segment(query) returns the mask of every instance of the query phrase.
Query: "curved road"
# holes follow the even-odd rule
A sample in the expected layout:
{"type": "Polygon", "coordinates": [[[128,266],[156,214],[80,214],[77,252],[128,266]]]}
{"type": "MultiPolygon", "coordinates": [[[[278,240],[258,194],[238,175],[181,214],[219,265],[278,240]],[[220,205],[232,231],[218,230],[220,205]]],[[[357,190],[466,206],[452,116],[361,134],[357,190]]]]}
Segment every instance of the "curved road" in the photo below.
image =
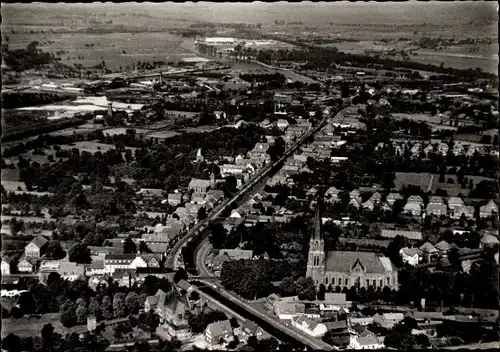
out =
{"type": "Polygon", "coordinates": [[[225,210],[240,199],[244,195],[253,190],[257,183],[272,170],[275,166],[284,161],[294,152],[312,135],[319,131],[329,117],[328,113],[317,126],[308,131],[293,144],[284,154],[279,160],[272,164],[265,167],[253,176],[236,195],[232,198],[224,201],[216,207],[208,214],[207,218],[199,222],[183,237],[176,243],[167,257],[166,262],[166,267],[176,269],[181,248],[195,235],[202,230],[212,221],[218,218],[224,210],[225,210]]]}
{"type": "Polygon", "coordinates": [[[258,310],[244,301],[239,297],[229,292],[217,285],[214,286],[213,283],[207,283],[202,280],[196,279],[189,283],[196,286],[195,282],[199,282],[204,284],[209,287],[214,291],[233,303],[241,307],[246,311],[255,316],[263,320],[277,329],[307,346],[311,347],[315,350],[322,350],[329,351],[339,349],[326,343],[321,340],[308,335],[294,327],[286,325],[276,317],[268,315],[258,310]]]}

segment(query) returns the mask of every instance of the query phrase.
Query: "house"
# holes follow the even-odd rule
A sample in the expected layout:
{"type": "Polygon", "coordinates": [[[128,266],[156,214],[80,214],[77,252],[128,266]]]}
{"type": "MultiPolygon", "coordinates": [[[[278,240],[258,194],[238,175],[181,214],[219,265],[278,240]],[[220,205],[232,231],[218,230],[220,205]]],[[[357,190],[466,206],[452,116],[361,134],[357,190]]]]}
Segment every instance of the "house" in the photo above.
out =
{"type": "Polygon", "coordinates": [[[164,191],[160,189],[152,189],[146,188],[142,188],[135,194],[141,196],[144,198],[151,198],[149,199],[155,198],[159,198],[163,197],[164,193],[164,191]]]}
{"type": "Polygon", "coordinates": [[[378,314],[378,313],[373,316],[373,323],[378,325],[384,328],[390,329],[396,324],[404,320],[404,315],[401,313],[386,313],[378,314]]]}
{"type": "Polygon", "coordinates": [[[281,297],[278,295],[274,293],[268,296],[265,301],[264,304],[265,307],[268,311],[273,312],[275,311],[275,306],[277,302],[281,301],[281,297]]]}
{"type": "Polygon", "coordinates": [[[229,338],[233,334],[233,330],[229,321],[230,320],[217,321],[219,322],[210,323],[205,330],[205,338],[208,343],[212,345],[216,345],[221,344],[229,338]]]}
{"type": "Polygon", "coordinates": [[[494,247],[498,245],[499,243],[499,241],[497,237],[490,234],[486,234],[481,238],[480,242],[480,246],[481,248],[488,247],[494,247]]]}
{"type": "Polygon", "coordinates": [[[355,350],[364,349],[381,349],[385,348],[385,345],[379,341],[379,340],[376,336],[372,334],[368,334],[368,336],[351,336],[349,347],[351,349],[357,349],[355,350]]]}
{"type": "Polygon", "coordinates": [[[447,206],[444,204],[429,203],[426,208],[426,214],[429,215],[434,215],[439,217],[439,216],[443,215],[447,215],[447,206]]]}
{"type": "Polygon", "coordinates": [[[429,199],[428,204],[444,204],[443,198],[439,196],[431,196],[429,199]]]}
{"type": "Polygon", "coordinates": [[[465,206],[465,205],[458,208],[454,208],[452,211],[452,217],[455,219],[460,219],[463,215],[466,219],[470,219],[474,218],[474,215],[475,211],[473,206],[465,206]]]}
{"type": "Polygon", "coordinates": [[[380,193],[376,192],[374,193],[373,193],[369,200],[375,205],[378,204],[380,204],[380,202],[382,199],[382,195],[380,193]]]}
{"type": "Polygon", "coordinates": [[[220,249],[218,254],[212,257],[211,262],[210,260],[209,266],[213,272],[217,275],[222,267],[223,263],[230,260],[251,259],[253,258],[253,250],[229,249],[220,249]]]}
{"type": "Polygon", "coordinates": [[[132,264],[136,258],[138,254],[107,254],[104,259],[105,271],[108,273],[112,273],[118,269],[128,269],[132,268],[132,264]]]}
{"type": "Polygon", "coordinates": [[[451,246],[449,243],[443,240],[439,242],[435,245],[435,247],[439,252],[442,255],[446,255],[449,250],[450,250],[451,246]]]}
{"type": "Polygon", "coordinates": [[[429,262],[434,258],[434,259],[438,257],[437,256],[439,252],[430,242],[426,242],[419,248],[422,252],[423,257],[427,259],[428,263],[429,262]]]}
{"type": "Polygon", "coordinates": [[[1,274],[4,275],[10,275],[11,271],[10,264],[11,264],[11,260],[7,258],[2,258],[1,265],[1,274]]]}
{"type": "Polygon", "coordinates": [[[26,246],[24,252],[26,257],[36,258],[40,258],[44,253],[47,245],[48,244],[48,240],[42,236],[37,236],[26,246]]]}
{"type": "Polygon", "coordinates": [[[74,281],[80,278],[85,276],[85,267],[82,265],[80,265],[75,262],[61,262],[57,271],[57,272],[61,277],[62,279],[70,281],[74,281]]]}
{"type": "Polygon", "coordinates": [[[180,294],[177,289],[173,288],[168,292],[164,292],[163,290],[159,289],[155,295],[146,297],[144,308],[146,312],[154,312],[160,319],[160,326],[166,329],[166,330],[171,337],[175,337],[180,340],[184,340],[190,337],[189,327],[188,326],[187,315],[190,310],[189,302],[186,297],[180,294]]]}
{"type": "Polygon", "coordinates": [[[400,250],[400,255],[403,262],[412,266],[417,266],[419,263],[421,256],[422,258],[422,253],[419,248],[411,248],[405,247],[400,250]]]}
{"type": "Polygon", "coordinates": [[[361,206],[362,202],[361,197],[357,197],[355,198],[351,198],[349,205],[355,207],[353,208],[359,209],[361,206]]]}
{"type": "Polygon", "coordinates": [[[422,208],[424,205],[424,203],[422,197],[418,195],[412,195],[407,199],[407,203],[413,204],[417,204],[421,206],[422,208]]]}
{"type": "Polygon", "coordinates": [[[381,210],[384,212],[391,212],[392,210],[391,206],[386,202],[384,202],[381,207],[381,210]]]}
{"type": "Polygon", "coordinates": [[[182,203],[183,199],[183,195],[180,193],[169,193],[167,197],[167,201],[169,205],[176,206],[177,206],[182,203]]]}
{"type": "Polygon", "coordinates": [[[207,193],[208,189],[212,187],[213,187],[214,180],[207,180],[192,178],[188,185],[188,189],[193,192],[196,193],[200,193],[204,194],[207,193]]]}
{"type": "Polygon", "coordinates": [[[464,206],[464,204],[463,200],[459,197],[450,197],[448,201],[448,206],[453,213],[456,209],[459,209],[464,206]]]}
{"type": "Polygon", "coordinates": [[[390,205],[392,206],[396,201],[402,199],[403,197],[398,193],[390,193],[386,198],[386,202],[390,205]]]}
{"type": "MultiPolygon", "coordinates": [[[[190,203],[204,205],[206,202],[205,197],[206,195],[202,193],[194,193],[191,195],[191,199],[190,203]]],[[[187,208],[187,205],[186,206],[187,208]]]]}
{"type": "Polygon", "coordinates": [[[311,336],[316,337],[320,337],[324,335],[328,331],[326,325],[321,323],[318,323],[304,316],[300,316],[291,319],[291,324],[298,329],[301,330],[311,336]]]}
{"type": "Polygon", "coordinates": [[[374,323],[373,318],[374,317],[364,317],[362,318],[350,318],[350,322],[351,326],[357,325],[366,326],[374,323]]]}
{"type": "Polygon", "coordinates": [[[405,214],[409,214],[413,216],[420,216],[422,212],[422,209],[420,204],[416,203],[409,203],[409,202],[404,206],[403,211],[405,214]]]}
{"type": "Polygon", "coordinates": [[[360,197],[360,193],[359,191],[355,189],[356,190],[354,190],[349,193],[350,198],[353,199],[358,198],[360,197]]]}
{"type": "Polygon", "coordinates": [[[240,335],[244,341],[247,341],[250,336],[254,336],[259,340],[264,339],[270,337],[270,335],[266,332],[259,326],[253,322],[249,320],[245,320],[242,324],[241,328],[239,329],[241,333],[240,335]]]}
{"type": "Polygon", "coordinates": [[[85,275],[91,277],[89,276],[100,275],[104,275],[105,271],[104,260],[98,259],[93,259],[91,263],[87,264],[83,264],[83,265],[85,269],[85,275]]]}
{"type": "Polygon", "coordinates": [[[385,238],[394,238],[399,235],[400,236],[404,237],[411,240],[422,240],[422,235],[421,231],[398,230],[397,230],[383,229],[381,232],[381,236],[385,238]]]}
{"type": "Polygon", "coordinates": [[[289,122],[287,120],[283,119],[278,119],[277,122],[277,126],[280,130],[284,130],[289,126],[289,122]]]}
{"type": "Polygon", "coordinates": [[[47,259],[49,260],[42,260],[40,264],[40,272],[57,272],[61,263],[61,260],[53,260],[47,259]]]}
{"type": "Polygon", "coordinates": [[[362,208],[369,211],[373,211],[375,207],[374,203],[369,199],[369,200],[365,201],[367,202],[362,203],[362,208]]]}
{"type": "Polygon", "coordinates": [[[426,145],[423,149],[423,151],[426,155],[434,151],[434,147],[433,144],[430,143],[426,145]]]}
{"type": "Polygon", "coordinates": [[[449,148],[448,144],[444,143],[439,143],[437,147],[437,152],[443,155],[444,156],[446,156],[449,150],[449,148]]]}
{"type": "Polygon", "coordinates": [[[282,299],[274,305],[274,312],[277,317],[281,320],[290,320],[294,317],[298,315],[303,315],[305,312],[305,305],[302,303],[292,301],[290,302],[282,299]]]}
{"type": "Polygon", "coordinates": [[[23,259],[19,260],[19,262],[17,264],[17,271],[19,271],[21,273],[33,273],[31,272],[35,271],[35,267],[36,259],[24,257],[23,259]]]}
{"type": "Polygon", "coordinates": [[[494,201],[492,200],[491,200],[485,205],[480,207],[479,210],[479,214],[481,218],[485,218],[493,216],[494,214],[498,214],[498,207],[494,201]]]}
{"type": "Polygon", "coordinates": [[[350,305],[350,304],[351,303],[346,301],[346,294],[344,293],[325,293],[325,298],[322,302],[321,300],[319,306],[320,311],[324,312],[329,311],[338,311],[345,308],[350,305]]]}

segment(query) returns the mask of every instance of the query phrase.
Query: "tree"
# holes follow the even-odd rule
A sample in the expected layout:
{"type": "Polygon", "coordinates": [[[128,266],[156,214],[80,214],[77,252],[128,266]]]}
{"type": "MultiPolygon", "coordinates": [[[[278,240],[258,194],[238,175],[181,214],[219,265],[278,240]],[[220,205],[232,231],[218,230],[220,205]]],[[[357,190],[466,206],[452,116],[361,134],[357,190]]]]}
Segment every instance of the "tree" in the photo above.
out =
{"type": "Polygon", "coordinates": [[[148,247],[145,241],[140,241],[139,244],[139,252],[142,253],[152,253],[151,249],[148,247]]]}
{"type": "Polygon", "coordinates": [[[175,274],[173,279],[176,284],[180,281],[183,280],[187,280],[188,278],[188,273],[183,268],[179,268],[175,274]]]}
{"type": "Polygon", "coordinates": [[[53,328],[52,324],[49,323],[44,325],[41,331],[41,335],[43,339],[48,340],[52,337],[54,330],[54,326],[53,328]]]}
{"type": "Polygon", "coordinates": [[[76,310],[76,320],[77,324],[85,324],[88,314],[88,310],[85,305],[80,305],[76,310]]]}
{"type": "Polygon", "coordinates": [[[125,303],[126,309],[129,315],[134,315],[138,313],[140,308],[139,296],[136,292],[132,291],[127,294],[127,295],[125,299],[125,303]]]}
{"type": "Polygon", "coordinates": [[[70,248],[69,253],[68,251],[70,261],[85,264],[91,263],[91,258],[90,251],[85,244],[81,243],[77,243],[70,248]]]}
{"type": "Polygon", "coordinates": [[[125,240],[124,247],[124,253],[129,254],[137,253],[137,247],[131,237],[129,237],[125,240]]]}
{"type": "Polygon", "coordinates": [[[319,300],[324,300],[325,298],[325,294],[326,290],[324,284],[320,284],[317,296],[318,301],[319,300]]]}
{"type": "Polygon", "coordinates": [[[66,255],[66,253],[62,248],[59,241],[55,241],[53,240],[48,243],[46,251],[46,256],[51,258],[58,259],[63,259],[66,255]]]}
{"type": "Polygon", "coordinates": [[[106,296],[102,298],[101,309],[102,315],[104,319],[109,320],[113,319],[113,306],[111,298],[108,296],[106,296]]]}
{"type": "Polygon", "coordinates": [[[68,300],[63,304],[60,319],[60,320],[63,326],[67,327],[71,327],[75,325],[76,325],[77,321],[76,312],[76,304],[75,304],[69,300],[68,300]]]}
{"type": "Polygon", "coordinates": [[[457,247],[454,247],[450,249],[447,254],[448,260],[450,264],[454,270],[460,271],[462,267],[461,266],[460,256],[459,251],[457,247]]]}
{"type": "Polygon", "coordinates": [[[90,300],[88,307],[88,311],[89,315],[95,316],[98,322],[99,321],[100,321],[102,316],[99,301],[97,297],[92,297],[90,300]]]}
{"type": "Polygon", "coordinates": [[[113,297],[113,314],[114,318],[120,318],[125,316],[126,315],[125,304],[125,297],[124,293],[120,292],[117,292],[113,297]]]}
{"type": "Polygon", "coordinates": [[[402,260],[400,254],[400,250],[403,248],[408,246],[408,241],[405,237],[398,235],[389,243],[389,244],[387,248],[387,255],[396,266],[401,267],[403,266],[402,260]]]}
{"type": "Polygon", "coordinates": [[[11,352],[15,352],[19,351],[19,349],[21,342],[21,338],[18,336],[12,333],[11,333],[5,337],[2,341],[2,350],[5,350],[11,352]]]}
{"type": "Polygon", "coordinates": [[[150,311],[151,312],[143,313],[139,316],[139,322],[147,327],[150,334],[153,334],[158,326],[160,321],[158,316],[154,313],[150,311]]]}
{"type": "Polygon", "coordinates": [[[301,277],[297,279],[296,284],[296,289],[298,297],[301,300],[315,300],[316,296],[315,284],[314,283],[313,279],[310,277],[301,277]]]}
{"type": "Polygon", "coordinates": [[[280,291],[282,296],[286,297],[287,296],[292,296],[296,295],[296,285],[294,280],[290,277],[286,277],[286,278],[282,280],[279,286],[280,291]]]}
{"type": "Polygon", "coordinates": [[[199,211],[198,209],[198,214],[197,214],[199,222],[200,221],[201,221],[205,219],[206,219],[207,215],[207,213],[204,207],[200,207],[199,211]]]}
{"type": "Polygon", "coordinates": [[[230,320],[231,327],[234,329],[239,327],[239,324],[236,318],[232,317],[230,320]]]}
{"type": "Polygon", "coordinates": [[[414,339],[411,333],[411,327],[401,323],[394,326],[388,333],[385,338],[384,342],[386,346],[398,349],[398,350],[409,351],[412,347],[414,343],[414,339]]]}

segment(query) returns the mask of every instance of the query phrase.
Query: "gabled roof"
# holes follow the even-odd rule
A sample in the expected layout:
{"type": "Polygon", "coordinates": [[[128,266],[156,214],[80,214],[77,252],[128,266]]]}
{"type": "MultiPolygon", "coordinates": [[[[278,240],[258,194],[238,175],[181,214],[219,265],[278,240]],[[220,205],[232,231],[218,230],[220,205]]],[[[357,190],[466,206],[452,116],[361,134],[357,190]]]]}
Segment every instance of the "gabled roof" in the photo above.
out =
{"type": "Polygon", "coordinates": [[[46,243],[47,245],[48,241],[45,237],[41,236],[37,236],[29,243],[32,244],[33,244],[39,248],[42,248],[46,243]]]}
{"type": "Polygon", "coordinates": [[[227,334],[231,334],[233,330],[229,321],[230,320],[222,320],[224,321],[220,321],[212,323],[211,323],[207,326],[206,330],[210,331],[210,333],[212,337],[217,336],[221,336],[227,334]]]}
{"type": "Polygon", "coordinates": [[[375,253],[369,252],[359,252],[337,251],[327,251],[326,266],[326,270],[338,272],[349,273],[356,263],[359,262],[367,273],[386,273],[389,269],[394,270],[389,259],[383,256],[380,256],[375,253]],[[388,260],[388,263],[382,261],[384,258],[388,260]]]}
{"type": "Polygon", "coordinates": [[[436,252],[437,251],[435,247],[429,242],[425,242],[420,248],[423,252],[428,253],[436,252]]]}
{"type": "Polygon", "coordinates": [[[435,245],[435,248],[441,251],[446,251],[450,249],[451,247],[449,243],[444,240],[441,241],[435,245]]]}
{"type": "Polygon", "coordinates": [[[451,197],[450,199],[449,197],[448,204],[459,205],[463,205],[464,203],[462,199],[463,198],[457,197],[451,197]]]}
{"type": "Polygon", "coordinates": [[[405,237],[409,239],[420,240],[422,239],[422,235],[421,231],[398,230],[395,230],[383,229],[381,232],[381,236],[384,237],[389,238],[393,238],[399,235],[403,237],[405,237]]]}
{"type": "Polygon", "coordinates": [[[295,323],[302,326],[308,330],[310,331],[314,331],[317,328],[319,324],[303,315],[298,316],[300,317],[295,318],[295,317],[291,319],[295,322],[295,323]]]}
{"type": "Polygon", "coordinates": [[[408,256],[412,257],[416,255],[420,255],[422,254],[420,249],[418,248],[411,248],[405,247],[401,249],[401,252],[408,256]]]}

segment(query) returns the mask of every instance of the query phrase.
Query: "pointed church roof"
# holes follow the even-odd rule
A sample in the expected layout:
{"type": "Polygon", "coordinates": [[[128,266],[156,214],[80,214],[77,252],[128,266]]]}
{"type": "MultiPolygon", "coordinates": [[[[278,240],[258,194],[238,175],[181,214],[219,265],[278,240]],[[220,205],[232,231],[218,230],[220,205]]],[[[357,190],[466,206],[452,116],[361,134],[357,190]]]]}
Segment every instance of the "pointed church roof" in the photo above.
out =
{"type": "Polygon", "coordinates": [[[323,240],[323,227],[321,213],[321,200],[318,200],[316,207],[316,210],[313,227],[313,234],[312,239],[317,240],[323,240]]]}

